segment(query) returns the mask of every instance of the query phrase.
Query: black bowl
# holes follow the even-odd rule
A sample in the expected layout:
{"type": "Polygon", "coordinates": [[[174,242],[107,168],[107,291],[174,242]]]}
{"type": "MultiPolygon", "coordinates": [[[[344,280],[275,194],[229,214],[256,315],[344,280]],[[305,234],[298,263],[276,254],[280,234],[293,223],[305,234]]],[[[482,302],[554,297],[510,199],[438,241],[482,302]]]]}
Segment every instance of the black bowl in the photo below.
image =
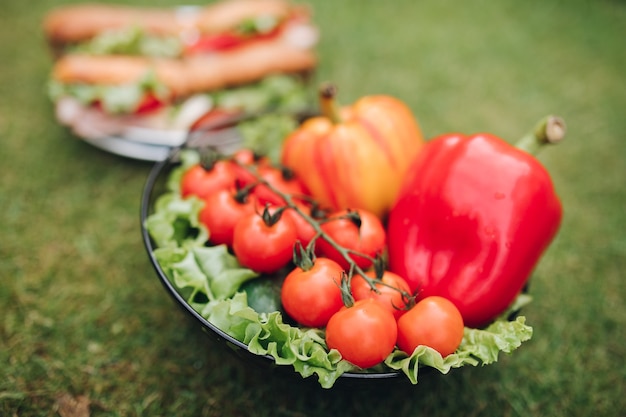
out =
{"type": "MultiPolygon", "coordinates": [[[[268,355],[258,355],[249,351],[247,345],[234,338],[210,322],[190,306],[174,285],[167,277],[154,255],[155,244],[145,226],[146,219],[152,214],[156,199],[166,191],[166,183],[169,173],[180,164],[179,157],[180,152],[186,148],[211,147],[214,141],[202,132],[191,132],[190,137],[185,146],[173,149],[165,160],[156,163],[150,172],[143,190],[140,211],[141,229],[144,245],[152,265],[161,283],[177,305],[207,334],[213,343],[227,347],[228,350],[247,362],[266,369],[283,373],[289,373],[301,378],[290,366],[279,366],[275,364],[274,358],[268,355]]],[[[382,380],[389,381],[407,378],[400,378],[403,374],[399,371],[390,371],[384,372],[348,372],[341,375],[338,383],[358,383],[362,381],[382,380]]],[[[232,127],[234,118],[219,125],[223,141],[221,145],[227,148],[236,148],[237,137],[232,127]]],[[[218,127],[211,126],[212,131],[218,127]]]]}
{"type": "MultiPolygon", "coordinates": [[[[191,148],[200,150],[211,148],[225,154],[231,153],[240,148],[241,139],[237,125],[241,122],[257,116],[230,114],[216,119],[213,117],[203,118],[191,128],[184,146],[172,149],[166,159],[156,163],[150,172],[144,187],[142,195],[140,216],[143,241],[152,265],[161,283],[177,305],[185,312],[187,317],[205,333],[214,344],[234,354],[247,364],[251,364],[264,372],[279,372],[281,377],[286,375],[296,377],[300,381],[305,381],[291,366],[277,365],[271,355],[260,355],[250,352],[247,345],[234,338],[210,322],[191,306],[165,274],[154,254],[156,246],[145,226],[146,221],[153,212],[157,198],[167,191],[166,183],[172,170],[180,165],[180,153],[186,149],[191,148]]],[[[377,389],[383,386],[396,386],[404,383],[409,384],[409,379],[400,371],[368,371],[361,372],[346,372],[339,377],[334,386],[340,385],[357,386],[375,383],[377,389]]],[[[420,374],[436,374],[430,366],[420,367],[420,374]]],[[[301,122],[314,114],[310,113],[297,116],[301,122]]],[[[512,321],[519,313],[518,309],[507,318],[512,321]]],[[[528,285],[523,290],[524,294],[528,292],[528,285]]]]}

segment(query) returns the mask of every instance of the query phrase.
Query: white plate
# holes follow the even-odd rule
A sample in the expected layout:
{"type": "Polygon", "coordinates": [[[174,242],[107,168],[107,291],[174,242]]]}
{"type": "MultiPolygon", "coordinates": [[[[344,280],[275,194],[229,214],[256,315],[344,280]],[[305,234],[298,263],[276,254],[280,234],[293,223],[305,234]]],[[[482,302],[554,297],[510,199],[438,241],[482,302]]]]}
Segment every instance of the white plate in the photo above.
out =
{"type": "Polygon", "coordinates": [[[122,137],[115,137],[114,136],[101,138],[82,138],[82,140],[93,146],[111,153],[129,158],[148,161],[161,161],[167,158],[173,147],[161,145],[155,145],[134,141],[127,140],[122,137]]]}
{"type": "MultiPolygon", "coordinates": [[[[95,147],[114,154],[134,159],[159,162],[166,159],[170,154],[173,148],[181,146],[186,142],[186,146],[197,148],[211,147],[223,154],[231,154],[240,148],[242,139],[238,130],[236,127],[225,127],[218,130],[211,131],[203,130],[196,131],[188,135],[188,132],[182,132],[180,139],[175,143],[170,141],[171,147],[167,143],[160,144],[153,140],[150,142],[138,140],[135,138],[130,139],[125,136],[111,136],[99,138],[80,138],[84,141],[95,147]]],[[[143,133],[152,138],[156,137],[164,132],[145,129],[143,133]]]]}
{"type": "Polygon", "coordinates": [[[67,127],[78,137],[90,144],[106,151],[131,158],[154,161],[158,161],[164,159],[171,148],[178,147],[184,144],[188,134],[188,128],[197,120],[211,109],[212,102],[209,98],[200,95],[190,98],[183,104],[175,120],[169,120],[166,113],[161,112],[142,119],[137,119],[107,115],[96,109],[85,107],[76,98],[64,97],[58,100],[55,105],[55,115],[58,122],[67,127]]]}
{"type": "Polygon", "coordinates": [[[127,127],[121,136],[128,141],[148,144],[152,145],[174,147],[180,146],[184,144],[187,133],[185,130],[158,130],[149,128],[132,126],[134,127],[127,127]]]}

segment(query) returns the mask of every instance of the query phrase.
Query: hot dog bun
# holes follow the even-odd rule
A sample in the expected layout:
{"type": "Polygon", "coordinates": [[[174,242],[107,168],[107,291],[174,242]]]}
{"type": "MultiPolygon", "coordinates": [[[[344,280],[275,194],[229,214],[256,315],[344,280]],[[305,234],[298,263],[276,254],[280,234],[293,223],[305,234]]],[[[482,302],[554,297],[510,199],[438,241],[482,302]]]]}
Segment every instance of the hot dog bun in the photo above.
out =
{"type": "MultiPolygon", "coordinates": [[[[309,9],[302,6],[295,6],[286,0],[221,0],[202,7],[187,7],[167,9],[130,7],[95,3],[61,7],[50,12],[44,22],[44,30],[55,56],[50,78],[50,94],[58,121],[80,136],[91,139],[113,135],[133,137],[137,127],[176,133],[177,137],[205,112],[224,109],[245,112],[256,112],[281,105],[282,112],[301,111],[307,104],[305,85],[307,78],[301,75],[312,73],[318,63],[314,47],[318,39],[317,28],[309,22],[309,9]],[[102,49],[89,47],[109,37],[126,39],[126,33],[137,34],[137,30],[144,31],[141,35],[163,35],[161,39],[148,39],[160,42],[171,36],[177,48],[174,54],[155,54],[142,49],[102,49]],[[213,47],[210,41],[233,38],[235,43],[213,47]],[[235,93],[251,89],[256,92],[233,99],[235,93]]],[[[131,37],[131,46],[138,39],[131,37]]]]}
{"type": "Polygon", "coordinates": [[[296,7],[284,0],[224,0],[201,7],[186,7],[174,9],[138,7],[93,3],[64,6],[55,9],[48,13],[43,22],[44,33],[49,42],[54,45],[77,43],[91,38],[102,32],[135,27],[156,35],[183,35],[195,31],[202,34],[222,33],[231,29],[244,20],[261,16],[270,16],[280,19],[286,18],[297,9],[301,14],[306,10],[302,7],[296,7]]]}
{"type": "Polygon", "coordinates": [[[115,56],[67,55],[62,57],[55,63],[52,73],[52,79],[65,84],[95,84],[112,85],[139,82],[149,71],[153,71],[158,81],[167,88],[172,98],[182,97],[200,92],[205,92],[251,82],[273,73],[282,73],[305,72],[314,68],[317,62],[315,54],[310,50],[292,46],[285,42],[264,42],[250,45],[220,54],[202,55],[179,60],[173,59],[154,59],[136,56],[115,56]]]}

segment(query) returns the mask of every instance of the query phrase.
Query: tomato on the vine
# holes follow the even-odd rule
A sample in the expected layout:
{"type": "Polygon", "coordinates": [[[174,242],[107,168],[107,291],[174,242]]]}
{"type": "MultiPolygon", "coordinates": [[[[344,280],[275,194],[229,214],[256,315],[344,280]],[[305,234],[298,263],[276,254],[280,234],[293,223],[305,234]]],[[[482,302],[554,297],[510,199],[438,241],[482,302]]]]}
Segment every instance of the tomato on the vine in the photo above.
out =
{"type": "Polygon", "coordinates": [[[463,338],[464,332],[464,324],[463,319],[458,309],[452,302],[445,298],[437,296],[430,296],[421,300],[413,307],[398,319],[398,333],[397,344],[399,348],[408,354],[412,354],[416,347],[420,345],[428,346],[436,350],[444,357],[456,351],[463,338]]]}
{"type": "MultiPolygon", "coordinates": [[[[386,232],[380,219],[369,211],[359,209],[355,210],[343,210],[330,215],[328,220],[321,225],[322,230],[336,243],[351,252],[350,258],[362,269],[366,269],[372,266],[372,259],[384,252],[386,245],[386,232]]],[[[320,238],[316,244],[320,254],[336,261],[345,269],[349,269],[349,263],[326,239],[320,238]]]]}
{"type": "Polygon", "coordinates": [[[256,212],[243,216],[235,226],[233,240],[233,250],[241,265],[261,273],[272,273],[277,271],[288,264],[293,256],[293,246],[297,236],[295,226],[291,219],[287,216],[282,216],[282,211],[271,212],[270,208],[266,207],[261,214],[256,212]]]}
{"type": "Polygon", "coordinates": [[[326,341],[329,348],[338,350],[344,359],[361,368],[369,368],[382,362],[394,349],[397,336],[397,325],[392,313],[375,300],[366,299],[355,302],[351,307],[344,307],[329,319],[326,329],[326,341]]]}
{"type": "Polygon", "coordinates": [[[211,194],[204,199],[205,204],[199,215],[200,222],[205,225],[209,232],[209,240],[213,245],[225,244],[231,247],[233,246],[234,230],[237,223],[244,217],[249,214],[255,213],[256,207],[256,198],[252,195],[242,190],[238,190],[234,189],[227,189],[219,190],[211,194]]]}
{"type": "MultiPolygon", "coordinates": [[[[272,187],[285,194],[289,194],[293,196],[298,196],[307,194],[302,184],[293,174],[293,172],[285,168],[276,167],[266,164],[259,164],[257,172],[261,179],[265,181],[272,187]]],[[[259,201],[263,204],[268,203],[278,205],[285,204],[285,200],[266,185],[261,183],[253,189],[259,201]]]]}
{"type": "Polygon", "coordinates": [[[393,314],[396,320],[406,312],[407,305],[410,301],[411,292],[408,283],[401,276],[389,271],[384,271],[380,280],[376,280],[377,277],[376,271],[371,270],[366,273],[368,277],[375,281],[374,285],[377,291],[373,289],[365,278],[358,274],[354,274],[351,280],[351,291],[355,300],[370,299],[374,299],[393,314]]]}
{"type": "Polygon", "coordinates": [[[193,195],[203,199],[209,195],[219,190],[228,188],[234,185],[236,177],[232,161],[218,160],[208,167],[200,163],[192,166],[186,170],[181,179],[181,196],[186,197],[193,195]]]}
{"type": "MultiPolygon", "coordinates": [[[[289,207],[285,211],[283,215],[290,217],[294,223],[296,227],[297,238],[305,248],[315,236],[317,233],[313,226],[301,215],[293,208],[289,207]]],[[[299,210],[300,210],[309,216],[313,215],[311,207],[308,205],[300,203],[296,203],[299,210]]]]}
{"type": "Polygon", "coordinates": [[[243,148],[237,151],[230,157],[238,184],[242,187],[257,182],[256,175],[252,173],[261,166],[265,166],[270,164],[270,160],[266,157],[257,155],[251,149],[243,148]]]}
{"type": "Polygon", "coordinates": [[[332,316],[343,307],[342,294],[340,286],[344,270],[335,262],[326,258],[315,258],[311,267],[297,267],[286,276],[281,291],[281,302],[286,313],[299,324],[310,327],[324,327],[332,316]]]}
{"type": "Polygon", "coordinates": [[[231,159],[238,164],[243,166],[255,164],[258,160],[254,152],[250,149],[246,148],[243,148],[238,150],[232,154],[231,159]]]}

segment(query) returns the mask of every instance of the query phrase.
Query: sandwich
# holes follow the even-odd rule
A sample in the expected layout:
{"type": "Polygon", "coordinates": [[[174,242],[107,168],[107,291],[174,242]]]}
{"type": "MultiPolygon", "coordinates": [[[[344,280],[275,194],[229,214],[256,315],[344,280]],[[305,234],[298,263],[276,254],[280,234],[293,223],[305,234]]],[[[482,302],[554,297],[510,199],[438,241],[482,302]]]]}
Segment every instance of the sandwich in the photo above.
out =
{"type": "Polygon", "coordinates": [[[186,6],[168,9],[151,8],[92,3],[57,7],[47,14],[43,23],[44,34],[55,55],[74,52],[101,54],[147,55],[171,58],[231,49],[246,44],[285,36],[305,47],[316,41],[316,34],[310,23],[310,8],[303,5],[297,5],[284,0],[224,0],[204,6],[186,6]]]}
{"type": "Polygon", "coordinates": [[[66,6],[51,11],[44,20],[44,32],[55,58],[50,78],[50,96],[55,105],[56,116],[60,123],[69,127],[79,136],[93,138],[127,134],[136,129],[151,129],[175,133],[177,139],[199,117],[207,113],[257,112],[271,110],[296,113],[307,110],[310,104],[307,83],[317,64],[315,48],[318,38],[317,28],[310,22],[310,9],[281,0],[223,0],[203,7],[172,9],[160,9],[94,4],[66,6]]]}

